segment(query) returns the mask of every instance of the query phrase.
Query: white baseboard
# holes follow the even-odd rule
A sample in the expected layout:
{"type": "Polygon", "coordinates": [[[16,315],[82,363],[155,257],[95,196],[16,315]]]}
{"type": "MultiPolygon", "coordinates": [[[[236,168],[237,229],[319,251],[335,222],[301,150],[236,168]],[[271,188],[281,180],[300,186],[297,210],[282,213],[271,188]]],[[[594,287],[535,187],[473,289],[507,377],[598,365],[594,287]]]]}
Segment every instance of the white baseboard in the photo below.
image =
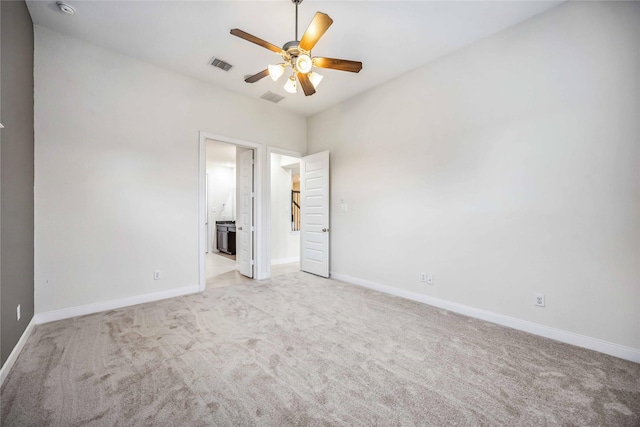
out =
{"type": "Polygon", "coordinates": [[[1,387],[8,375],[18,357],[22,350],[27,340],[31,334],[33,330],[36,323],[35,320],[35,315],[29,323],[18,341],[16,345],[11,352],[9,356],[0,370],[0,387],[1,387]]]}
{"type": "Polygon", "coordinates": [[[271,265],[276,265],[292,263],[301,261],[299,257],[291,257],[289,258],[285,258],[275,259],[271,260],[271,265]]]}
{"type": "Polygon", "coordinates": [[[423,303],[468,316],[509,327],[551,339],[596,351],[634,362],[640,363],[640,349],[633,348],[551,327],[520,319],[499,314],[468,306],[389,286],[331,271],[331,278],[407,299],[423,303]]]}
{"type": "Polygon", "coordinates": [[[165,299],[195,293],[200,291],[198,284],[184,287],[130,297],[114,300],[73,307],[35,314],[36,324],[40,324],[75,317],[125,307],[165,299]]]}

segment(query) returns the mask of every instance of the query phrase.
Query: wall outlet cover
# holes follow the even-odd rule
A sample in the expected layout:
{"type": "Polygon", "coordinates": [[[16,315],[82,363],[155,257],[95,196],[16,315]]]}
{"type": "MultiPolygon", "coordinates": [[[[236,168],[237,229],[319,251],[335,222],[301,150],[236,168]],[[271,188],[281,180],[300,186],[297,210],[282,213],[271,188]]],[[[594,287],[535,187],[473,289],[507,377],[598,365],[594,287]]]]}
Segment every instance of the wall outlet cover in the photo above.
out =
{"type": "Polygon", "coordinates": [[[534,294],[534,305],[536,306],[545,307],[545,295],[543,294],[534,294]]]}

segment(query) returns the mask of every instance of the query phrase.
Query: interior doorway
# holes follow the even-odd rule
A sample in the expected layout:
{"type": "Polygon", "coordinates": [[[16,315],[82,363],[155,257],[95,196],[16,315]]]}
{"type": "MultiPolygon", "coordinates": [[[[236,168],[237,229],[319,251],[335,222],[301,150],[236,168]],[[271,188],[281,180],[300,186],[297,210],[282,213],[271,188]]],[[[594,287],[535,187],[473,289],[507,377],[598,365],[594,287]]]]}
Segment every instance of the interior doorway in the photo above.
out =
{"type": "Polygon", "coordinates": [[[300,216],[301,212],[300,199],[300,156],[291,156],[278,152],[270,151],[270,247],[272,276],[300,269],[300,216]]]}
{"type": "MultiPolygon", "coordinates": [[[[329,261],[329,226],[330,222],[329,209],[329,151],[304,156],[293,151],[268,146],[267,152],[268,188],[267,199],[271,205],[267,210],[269,214],[267,221],[269,225],[268,236],[269,245],[268,250],[269,269],[267,277],[295,271],[302,271],[329,278],[330,274],[329,261]]],[[[341,209],[347,209],[343,202],[341,209]]]]}
{"type": "Polygon", "coordinates": [[[206,140],[206,181],[205,185],[206,213],[205,221],[206,229],[207,253],[217,254],[231,260],[236,260],[235,230],[218,233],[217,224],[235,224],[236,214],[236,146],[230,144],[212,140],[206,140]],[[229,233],[234,234],[228,237],[229,233]]]}
{"type": "Polygon", "coordinates": [[[206,155],[205,202],[205,227],[206,255],[205,272],[207,285],[211,286],[224,275],[234,276],[227,274],[236,270],[236,225],[237,201],[236,188],[237,176],[236,163],[238,147],[236,145],[208,139],[205,148],[206,155]]]}
{"type": "Polygon", "coordinates": [[[200,270],[199,287],[201,291],[208,287],[225,286],[250,280],[260,275],[257,267],[261,259],[255,250],[260,241],[261,224],[260,169],[261,163],[260,159],[264,152],[261,145],[200,132],[200,149],[199,244],[199,258],[200,270]]]}

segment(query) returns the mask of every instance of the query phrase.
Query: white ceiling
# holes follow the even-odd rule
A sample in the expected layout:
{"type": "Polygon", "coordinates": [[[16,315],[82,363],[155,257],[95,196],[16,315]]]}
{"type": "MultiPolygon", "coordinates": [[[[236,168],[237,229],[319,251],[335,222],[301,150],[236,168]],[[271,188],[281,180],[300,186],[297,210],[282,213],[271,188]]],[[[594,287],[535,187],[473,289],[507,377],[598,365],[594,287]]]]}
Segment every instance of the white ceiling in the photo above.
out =
{"type": "Polygon", "coordinates": [[[313,55],[362,61],[364,69],[358,74],[329,70],[319,70],[325,77],[314,96],[305,97],[301,90],[296,94],[288,94],[283,90],[284,78],[275,83],[267,77],[254,84],[244,83],[244,76],[254,74],[281,60],[277,54],[229,34],[230,29],[238,28],[278,46],[294,39],[295,8],[291,0],[268,1],[64,1],[78,10],[74,17],[61,13],[53,1],[32,1],[27,2],[34,24],[93,43],[256,99],[268,90],[287,97],[276,106],[309,116],[437,58],[556,6],[562,1],[337,1],[305,0],[299,7],[299,37],[317,10],[326,13],[335,21],[313,50],[313,55]],[[232,64],[233,68],[228,73],[207,64],[215,56],[232,64]]]}
{"type": "Polygon", "coordinates": [[[213,140],[206,140],[206,162],[219,166],[232,167],[236,167],[236,145],[213,140]]]}

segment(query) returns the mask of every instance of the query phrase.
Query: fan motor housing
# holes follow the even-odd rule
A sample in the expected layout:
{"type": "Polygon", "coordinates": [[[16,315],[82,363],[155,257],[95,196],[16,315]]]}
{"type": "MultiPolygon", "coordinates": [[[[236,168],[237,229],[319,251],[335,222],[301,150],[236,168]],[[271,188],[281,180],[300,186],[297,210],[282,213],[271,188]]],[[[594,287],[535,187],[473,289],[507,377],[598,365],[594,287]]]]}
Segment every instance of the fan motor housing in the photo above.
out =
{"type": "Polygon", "coordinates": [[[308,52],[303,49],[299,47],[299,41],[291,41],[286,43],[283,47],[283,50],[291,56],[294,57],[298,56],[301,54],[309,54],[309,52],[308,52]]]}

